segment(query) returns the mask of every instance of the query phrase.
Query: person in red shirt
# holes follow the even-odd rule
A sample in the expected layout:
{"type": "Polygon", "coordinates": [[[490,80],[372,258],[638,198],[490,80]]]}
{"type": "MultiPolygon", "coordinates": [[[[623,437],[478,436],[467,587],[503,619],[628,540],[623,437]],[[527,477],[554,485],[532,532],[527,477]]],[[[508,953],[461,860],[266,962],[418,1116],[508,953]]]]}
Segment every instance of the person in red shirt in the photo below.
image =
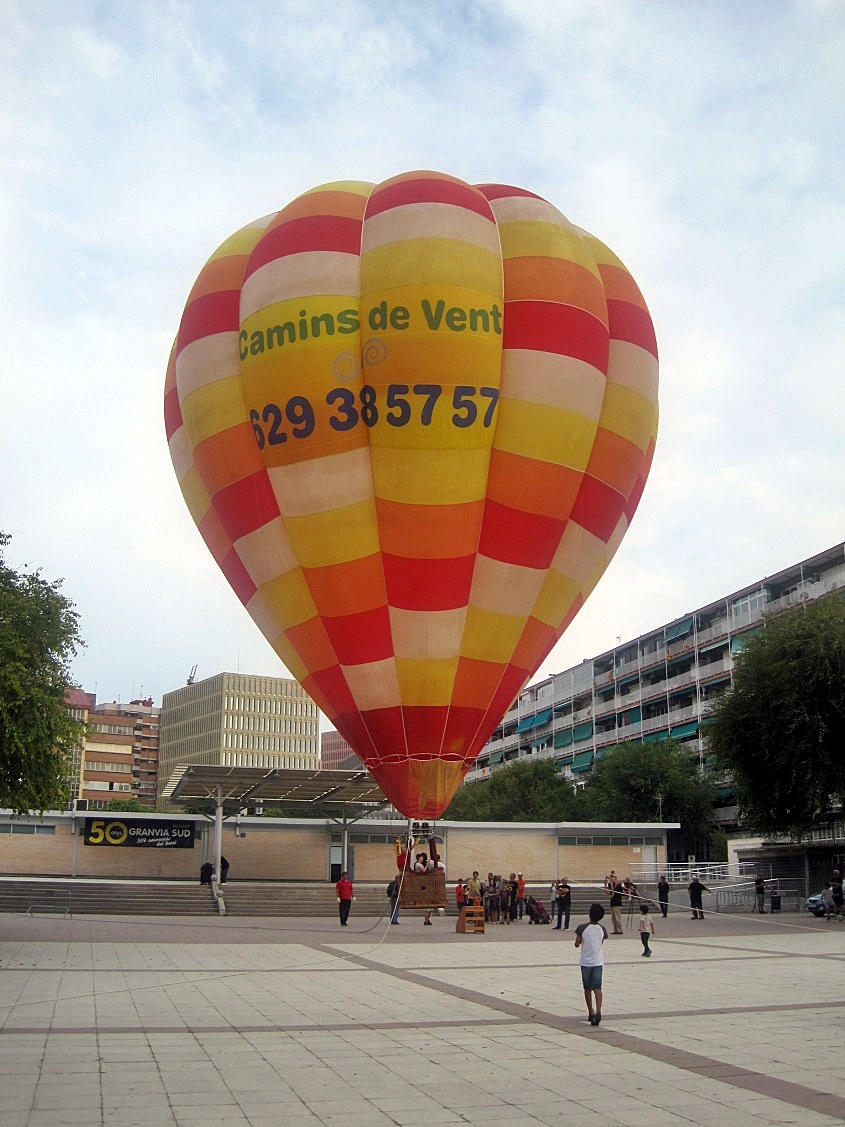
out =
{"type": "Polygon", "coordinates": [[[463,879],[459,879],[455,889],[455,893],[456,905],[459,911],[466,905],[466,891],[463,879]]]}
{"type": "Polygon", "coordinates": [[[342,872],[340,880],[336,884],[336,890],[339,907],[339,916],[341,926],[347,926],[347,922],[351,906],[354,896],[353,884],[348,878],[348,872],[342,872]]]}

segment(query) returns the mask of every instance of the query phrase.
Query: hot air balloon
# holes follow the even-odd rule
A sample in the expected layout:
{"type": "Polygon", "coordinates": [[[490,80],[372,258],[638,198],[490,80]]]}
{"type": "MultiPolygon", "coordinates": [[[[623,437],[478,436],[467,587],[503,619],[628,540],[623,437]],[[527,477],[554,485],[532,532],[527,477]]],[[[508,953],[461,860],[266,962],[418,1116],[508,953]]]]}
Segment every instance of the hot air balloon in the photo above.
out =
{"type": "Polygon", "coordinates": [[[652,321],[635,281],[614,253],[533,192],[498,184],[473,185],[435,172],[408,172],[381,183],[341,182],[320,185],[228,238],[207,261],[189,295],[167,370],[164,414],[172,461],[189,511],[230,584],[285,665],[355,750],[395,806],[408,817],[437,818],[514,698],[544,660],[601,576],[627,530],[648,476],[657,432],[657,351],[652,321]]]}

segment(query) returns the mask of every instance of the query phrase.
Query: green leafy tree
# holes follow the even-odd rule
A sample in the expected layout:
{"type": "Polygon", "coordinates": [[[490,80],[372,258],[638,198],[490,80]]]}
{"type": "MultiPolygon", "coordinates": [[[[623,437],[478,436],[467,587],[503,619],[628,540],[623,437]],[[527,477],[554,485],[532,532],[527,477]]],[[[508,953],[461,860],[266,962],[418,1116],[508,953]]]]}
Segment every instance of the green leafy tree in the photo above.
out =
{"type": "Polygon", "coordinates": [[[527,822],[575,821],[584,819],[581,799],[572,784],[560,775],[554,762],[548,759],[535,761],[522,760],[495,771],[489,779],[468,784],[460,788],[444,814],[443,819],[461,821],[527,822]]]}
{"type": "Polygon", "coordinates": [[[690,756],[688,749],[674,739],[646,743],[623,743],[610,750],[596,763],[584,789],[584,797],[591,820],[636,822],[677,821],[682,824],[682,832],[691,840],[708,836],[711,824],[714,793],[712,784],[700,776],[697,760],[690,756]]]}
{"type": "Polygon", "coordinates": [[[123,799],[115,799],[108,801],[105,805],[106,811],[131,813],[152,812],[152,807],[135,798],[130,797],[123,799]]]}
{"type": "Polygon", "coordinates": [[[845,799],[845,596],[835,594],[766,619],[764,628],[750,638],[737,658],[732,687],[720,698],[706,726],[708,747],[716,753],[718,767],[733,778],[741,819],[751,828],[766,834],[790,834],[800,837],[826,819],[841,813],[845,799]]]}
{"type": "Polygon", "coordinates": [[[73,686],[68,663],[83,644],[74,605],[60,592],[61,581],[49,582],[39,572],[17,571],[7,565],[4,552],[11,538],[0,532],[0,805],[20,814],[35,810],[64,807],[68,797],[67,778],[70,757],[84,736],[84,725],[72,717],[64,702],[68,691],[73,686]]]}

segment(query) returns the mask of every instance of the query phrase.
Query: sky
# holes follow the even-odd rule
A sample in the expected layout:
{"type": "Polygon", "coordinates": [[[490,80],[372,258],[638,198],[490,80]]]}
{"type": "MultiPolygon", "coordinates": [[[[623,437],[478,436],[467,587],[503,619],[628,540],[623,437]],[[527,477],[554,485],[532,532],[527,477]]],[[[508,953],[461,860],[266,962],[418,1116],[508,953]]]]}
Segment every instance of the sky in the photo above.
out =
{"type": "Polygon", "coordinates": [[[476,183],[503,182],[529,188],[612,247],[634,275],[650,307],[660,350],[660,430],[653,470],[631,530],[583,610],[535,675],[544,678],[836,544],[845,537],[845,277],[845,67],[845,5],[839,0],[630,0],[323,0],[196,0],[0,0],[0,528],[14,537],[5,558],[13,567],[39,569],[75,603],[86,645],[73,664],[73,676],[101,702],[162,695],[187,681],[225,671],[288,675],[220,573],[188,514],[171,467],[161,416],[166,361],[190,287],[208,255],[231,233],[324,181],[384,179],[412,169],[433,169],[476,183]]]}

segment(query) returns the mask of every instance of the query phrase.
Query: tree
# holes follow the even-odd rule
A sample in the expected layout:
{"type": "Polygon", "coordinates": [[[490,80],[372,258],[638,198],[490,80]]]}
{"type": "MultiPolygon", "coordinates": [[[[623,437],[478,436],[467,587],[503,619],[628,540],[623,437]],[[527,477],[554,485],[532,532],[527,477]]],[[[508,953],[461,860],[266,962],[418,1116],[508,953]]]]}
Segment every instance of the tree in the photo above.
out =
{"type": "Polygon", "coordinates": [[[39,572],[15,571],[5,562],[4,551],[11,537],[0,532],[0,807],[11,808],[16,814],[65,806],[68,795],[67,779],[70,757],[84,736],[84,724],[73,718],[64,702],[69,689],[73,686],[68,663],[83,644],[74,605],[60,592],[61,581],[49,582],[39,572]]]}
{"type": "Polygon", "coordinates": [[[712,821],[713,785],[700,776],[697,762],[683,745],[672,739],[647,743],[622,743],[610,750],[596,763],[584,789],[584,795],[591,820],[614,822],[620,821],[635,822],[679,821],[684,837],[690,842],[708,836],[712,821]]]}
{"type": "Polygon", "coordinates": [[[800,838],[820,822],[841,812],[845,798],[845,596],[834,594],[765,619],[764,627],[750,638],[736,660],[732,686],[719,700],[706,727],[708,746],[716,754],[718,767],[732,776],[741,819],[752,829],[772,835],[787,833],[800,838]]]}
{"type": "Polygon", "coordinates": [[[443,816],[446,820],[467,821],[530,822],[569,821],[583,820],[580,797],[571,783],[562,777],[553,760],[530,761],[522,760],[497,770],[489,779],[469,784],[459,789],[443,816]]]}
{"type": "Polygon", "coordinates": [[[134,812],[151,812],[153,808],[148,804],[143,803],[138,799],[130,796],[129,798],[109,800],[105,805],[104,809],[108,811],[129,813],[134,812]]]}

